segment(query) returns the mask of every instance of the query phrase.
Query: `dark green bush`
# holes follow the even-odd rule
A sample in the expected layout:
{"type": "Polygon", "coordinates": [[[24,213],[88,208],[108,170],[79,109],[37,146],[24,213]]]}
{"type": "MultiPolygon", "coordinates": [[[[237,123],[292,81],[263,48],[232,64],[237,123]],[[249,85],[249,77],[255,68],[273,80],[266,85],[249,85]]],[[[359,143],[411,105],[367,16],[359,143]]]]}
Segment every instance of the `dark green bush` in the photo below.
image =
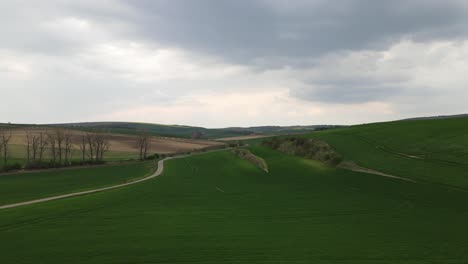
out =
{"type": "Polygon", "coordinates": [[[146,157],[146,160],[155,160],[159,158],[160,156],[160,155],[156,153],[151,155],[150,155],[146,157]]]}
{"type": "Polygon", "coordinates": [[[15,170],[19,170],[22,169],[22,165],[18,163],[14,163],[10,164],[7,164],[3,166],[3,171],[6,172],[15,170]]]}
{"type": "Polygon", "coordinates": [[[287,137],[275,137],[264,140],[262,144],[276,150],[289,154],[303,157],[320,161],[329,165],[336,166],[342,162],[342,157],[327,143],[323,141],[314,139],[309,139],[297,136],[289,136],[287,137]]]}

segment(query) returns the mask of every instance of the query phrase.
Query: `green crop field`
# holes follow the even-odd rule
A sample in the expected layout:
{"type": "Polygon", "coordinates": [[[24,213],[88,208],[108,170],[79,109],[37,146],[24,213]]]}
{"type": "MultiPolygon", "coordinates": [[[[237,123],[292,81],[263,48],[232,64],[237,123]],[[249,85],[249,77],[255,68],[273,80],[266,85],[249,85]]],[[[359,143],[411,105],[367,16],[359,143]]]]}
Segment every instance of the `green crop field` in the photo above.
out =
{"type": "Polygon", "coordinates": [[[228,151],[210,153],[167,161],[164,174],[152,180],[109,191],[12,209],[0,210],[0,263],[152,263],[389,263],[421,264],[430,263],[468,263],[468,229],[466,225],[468,193],[434,184],[414,183],[327,167],[317,162],[283,154],[258,145],[251,145],[250,150],[268,162],[270,173],[265,172],[228,151]]]}
{"type": "Polygon", "coordinates": [[[328,142],[347,159],[352,160],[363,166],[399,176],[414,179],[421,182],[440,184],[458,188],[468,189],[468,117],[442,119],[401,121],[363,125],[314,133],[309,136],[319,138],[328,142]]]}
{"type": "Polygon", "coordinates": [[[14,174],[0,175],[0,205],[8,204],[53,196],[103,187],[131,181],[145,176],[154,170],[155,162],[139,162],[117,165],[104,166],[85,168],[73,168],[35,172],[14,174]]]}

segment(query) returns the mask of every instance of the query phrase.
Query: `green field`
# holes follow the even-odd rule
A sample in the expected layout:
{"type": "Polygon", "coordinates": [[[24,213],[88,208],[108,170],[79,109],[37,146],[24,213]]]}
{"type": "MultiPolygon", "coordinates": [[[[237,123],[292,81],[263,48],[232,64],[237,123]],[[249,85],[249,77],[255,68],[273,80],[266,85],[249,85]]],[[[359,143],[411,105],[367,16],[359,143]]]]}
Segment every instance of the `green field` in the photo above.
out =
{"type": "Polygon", "coordinates": [[[356,126],[342,129],[331,130],[310,134],[310,137],[320,138],[328,142],[341,154],[347,159],[356,161],[359,165],[403,177],[414,179],[420,182],[435,183],[458,188],[468,189],[468,118],[454,118],[427,120],[417,120],[380,123],[356,126]]]}
{"type": "Polygon", "coordinates": [[[74,168],[15,174],[0,175],[0,205],[8,204],[53,196],[103,187],[131,181],[145,176],[154,170],[155,162],[139,162],[119,165],[115,165],[86,168],[74,168]]]}
{"type": "Polygon", "coordinates": [[[287,155],[254,145],[250,150],[267,160],[271,173],[265,173],[248,162],[227,151],[206,154],[168,161],[163,175],[153,180],[118,189],[100,193],[0,211],[1,263],[31,263],[40,260],[45,263],[416,263],[467,263],[468,230],[466,226],[468,193],[435,185],[413,183],[326,167],[316,162],[287,155]]]}

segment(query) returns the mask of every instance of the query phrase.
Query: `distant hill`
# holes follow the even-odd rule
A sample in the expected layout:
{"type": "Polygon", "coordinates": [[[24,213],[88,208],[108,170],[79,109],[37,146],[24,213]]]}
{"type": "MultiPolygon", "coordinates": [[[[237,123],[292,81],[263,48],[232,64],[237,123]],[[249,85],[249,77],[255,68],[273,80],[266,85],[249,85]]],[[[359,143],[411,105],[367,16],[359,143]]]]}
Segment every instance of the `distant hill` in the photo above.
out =
{"type": "Polygon", "coordinates": [[[337,127],[339,126],[327,125],[295,126],[269,126],[247,127],[211,128],[177,125],[168,125],[144,123],[122,122],[83,122],[81,123],[73,123],[51,124],[47,126],[67,127],[80,130],[88,130],[99,129],[106,130],[113,133],[128,134],[135,134],[142,130],[145,130],[154,135],[172,137],[190,138],[194,136],[211,139],[257,134],[282,134],[305,133],[317,130],[323,130],[337,127]]]}
{"type": "Polygon", "coordinates": [[[437,119],[442,119],[453,118],[468,117],[468,114],[458,114],[456,115],[444,115],[436,116],[420,117],[412,118],[402,119],[405,120],[420,120],[437,119]]]}

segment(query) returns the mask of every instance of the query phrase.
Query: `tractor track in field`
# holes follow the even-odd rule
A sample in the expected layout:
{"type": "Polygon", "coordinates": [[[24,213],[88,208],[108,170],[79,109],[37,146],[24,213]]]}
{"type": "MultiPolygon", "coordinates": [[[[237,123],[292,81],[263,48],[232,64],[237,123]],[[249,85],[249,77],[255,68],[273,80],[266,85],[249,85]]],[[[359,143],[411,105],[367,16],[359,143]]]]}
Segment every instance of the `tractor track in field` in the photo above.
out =
{"type": "Polygon", "coordinates": [[[353,162],[344,162],[337,167],[357,172],[358,172],[370,174],[377,175],[389,178],[411,182],[416,183],[417,181],[411,179],[393,175],[389,174],[379,171],[359,166],[353,162]]]}
{"type": "Polygon", "coordinates": [[[214,152],[227,150],[232,148],[223,148],[225,149],[220,149],[202,152],[185,155],[171,157],[167,157],[163,159],[158,161],[158,165],[157,169],[154,173],[149,176],[133,181],[129,182],[101,188],[84,191],[77,192],[66,194],[43,198],[27,201],[10,204],[2,205],[0,206],[0,210],[3,209],[13,208],[28,205],[34,204],[56,200],[77,196],[100,192],[114,189],[122,187],[131,185],[142,182],[152,179],[162,174],[164,170],[164,162],[168,160],[173,159],[182,158],[190,156],[214,152]]]}

